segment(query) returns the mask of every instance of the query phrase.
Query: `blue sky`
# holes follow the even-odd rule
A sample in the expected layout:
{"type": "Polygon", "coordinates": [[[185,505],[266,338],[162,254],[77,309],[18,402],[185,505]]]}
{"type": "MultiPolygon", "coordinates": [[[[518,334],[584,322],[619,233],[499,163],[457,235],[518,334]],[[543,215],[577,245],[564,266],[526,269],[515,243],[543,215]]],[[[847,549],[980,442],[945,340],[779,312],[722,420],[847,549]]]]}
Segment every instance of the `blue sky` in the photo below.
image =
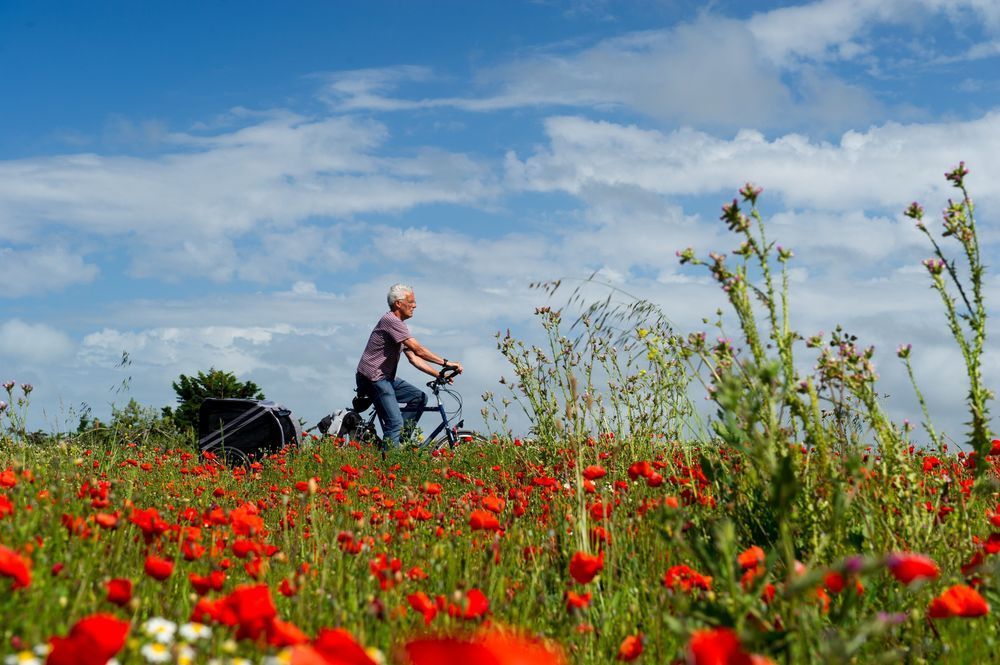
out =
{"type": "MultiPolygon", "coordinates": [[[[411,328],[433,350],[467,364],[462,386],[473,423],[479,396],[506,371],[492,335],[509,327],[530,339],[540,295],[529,282],[601,272],[604,279],[660,303],[681,329],[696,330],[721,300],[704,276],[678,267],[673,252],[691,244],[702,252],[732,249],[716,212],[747,179],[765,187],[763,206],[777,240],[796,249],[793,324],[805,333],[841,324],[880,349],[879,367],[894,417],[920,420],[892,351],[899,343],[914,342],[914,360],[939,423],[959,437],[963,372],[919,263],[929,252],[900,212],[913,199],[939,211],[949,195],[941,174],[960,160],[968,162],[988,258],[996,256],[995,214],[1000,190],[1000,4],[993,0],[822,0],[815,2],[589,2],[4,2],[0,8],[0,253],[6,285],[0,295],[0,378],[35,383],[31,418],[38,427],[63,427],[84,402],[100,416],[128,397],[111,389],[130,375],[130,396],[155,407],[172,403],[171,379],[212,365],[239,373],[310,421],[348,402],[354,366],[370,327],[384,308],[384,290],[396,280],[414,284],[420,306],[411,328]],[[125,350],[133,361],[128,368],[115,367],[125,350]]],[[[985,373],[998,379],[997,359],[990,355],[985,373]]],[[[990,277],[988,296],[997,301],[996,277],[990,277]]]]}

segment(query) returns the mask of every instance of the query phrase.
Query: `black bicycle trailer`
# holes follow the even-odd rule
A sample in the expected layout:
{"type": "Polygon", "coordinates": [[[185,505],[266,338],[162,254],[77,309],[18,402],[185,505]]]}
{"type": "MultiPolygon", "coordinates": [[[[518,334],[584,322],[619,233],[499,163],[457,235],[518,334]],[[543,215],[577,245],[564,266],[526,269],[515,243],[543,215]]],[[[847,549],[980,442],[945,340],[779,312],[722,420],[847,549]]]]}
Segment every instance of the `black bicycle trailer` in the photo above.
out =
{"type": "Polygon", "coordinates": [[[300,444],[297,424],[290,410],[270,400],[261,400],[226,398],[206,398],[199,409],[199,451],[203,459],[206,453],[211,453],[231,466],[245,465],[278,452],[287,446],[300,444]]]}

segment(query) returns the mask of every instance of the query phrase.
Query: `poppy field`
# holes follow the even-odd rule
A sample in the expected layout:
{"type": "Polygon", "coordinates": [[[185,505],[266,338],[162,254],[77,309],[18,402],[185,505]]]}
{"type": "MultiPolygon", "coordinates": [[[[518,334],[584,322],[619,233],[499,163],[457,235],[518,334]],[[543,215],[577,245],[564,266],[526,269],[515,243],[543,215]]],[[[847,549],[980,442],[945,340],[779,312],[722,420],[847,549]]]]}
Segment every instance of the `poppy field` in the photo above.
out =
{"type": "MultiPolygon", "coordinates": [[[[535,665],[567,663],[986,663],[1000,654],[1000,441],[992,438],[980,362],[986,327],[974,216],[960,166],[947,176],[964,195],[944,212],[945,237],[958,241],[971,266],[967,276],[948,269],[940,243],[925,266],[946,307],[969,374],[969,433],[961,448],[938,434],[926,412],[922,429],[889,421],[879,400],[872,351],[843,331],[806,337],[789,329],[783,275],[792,253],[767,241],[756,205],[760,190],[747,185],[721,217],[743,244],[730,257],[679,252],[681,262],[704,267],[728,295],[739,335],[677,334],[644,302],[619,310],[606,303],[586,309],[567,336],[563,311],[538,308],[548,344],[538,347],[500,336],[497,347],[510,363],[509,395],[484,395],[484,416],[494,432],[441,453],[405,449],[385,454],[356,442],[324,436],[246,467],[231,468],[197,452],[187,438],[113,423],[70,435],[27,438],[22,421],[33,387],[8,381],[0,419],[0,653],[5,663],[215,663],[535,665]],[[717,410],[705,423],[690,405],[699,382],[717,410]],[[531,432],[512,432],[504,415],[519,407],[530,417],[531,432]],[[969,279],[955,297],[948,280],[969,279]]],[[[922,208],[914,204],[906,214],[926,229],[922,208]]],[[[893,360],[908,364],[912,349],[902,345],[893,360]]]]}

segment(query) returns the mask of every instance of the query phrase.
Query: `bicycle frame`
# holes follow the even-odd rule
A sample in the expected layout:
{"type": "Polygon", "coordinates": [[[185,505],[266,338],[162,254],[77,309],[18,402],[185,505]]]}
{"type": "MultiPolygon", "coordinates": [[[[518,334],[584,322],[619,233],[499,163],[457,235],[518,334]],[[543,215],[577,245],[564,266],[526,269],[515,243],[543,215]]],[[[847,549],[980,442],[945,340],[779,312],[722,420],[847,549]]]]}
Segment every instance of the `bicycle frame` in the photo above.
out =
{"type": "Polygon", "coordinates": [[[464,425],[464,420],[460,420],[454,427],[450,424],[449,419],[440,399],[440,385],[437,380],[428,384],[436,400],[435,406],[425,406],[422,412],[437,412],[441,417],[441,423],[418,445],[422,449],[426,447],[443,431],[446,433],[449,447],[453,448],[457,442],[457,437],[456,430],[464,425]]]}
{"type": "MultiPolygon", "coordinates": [[[[433,431],[418,445],[418,449],[425,449],[429,447],[438,435],[444,432],[450,448],[454,448],[458,440],[457,430],[464,426],[464,419],[460,419],[456,424],[452,425],[440,398],[440,390],[454,374],[446,375],[447,370],[443,369],[436,379],[426,384],[434,396],[436,404],[424,406],[421,413],[437,412],[442,420],[433,431]]],[[[373,404],[365,425],[373,430],[377,412],[373,404]]],[[[412,413],[414,409],[402,409],[401,413],[412,413]]],[[[382,449],[385,450],[386,443],[382,440],[382,449]]],[[[442,442],[435,450],[443,446],[442,442]]]]}

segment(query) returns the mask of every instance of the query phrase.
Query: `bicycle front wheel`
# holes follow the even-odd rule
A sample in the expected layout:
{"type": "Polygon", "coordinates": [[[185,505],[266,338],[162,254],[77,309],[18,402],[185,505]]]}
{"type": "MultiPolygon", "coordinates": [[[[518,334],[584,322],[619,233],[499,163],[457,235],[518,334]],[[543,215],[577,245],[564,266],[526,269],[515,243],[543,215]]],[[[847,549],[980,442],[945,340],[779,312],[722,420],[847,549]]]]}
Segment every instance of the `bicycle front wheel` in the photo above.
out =
{"type": "MultiPolygon", "coordinates": [[[[475,431],[467,429],[458,429],[455,433],[455,446],[474,444],[483,444],[488,443],[491,441],[475,431]]],[[[434,451],[450,447],[451,443],[447,434],[442,434],[429,444],[428,448],[432,451],[434,451]]]]}

